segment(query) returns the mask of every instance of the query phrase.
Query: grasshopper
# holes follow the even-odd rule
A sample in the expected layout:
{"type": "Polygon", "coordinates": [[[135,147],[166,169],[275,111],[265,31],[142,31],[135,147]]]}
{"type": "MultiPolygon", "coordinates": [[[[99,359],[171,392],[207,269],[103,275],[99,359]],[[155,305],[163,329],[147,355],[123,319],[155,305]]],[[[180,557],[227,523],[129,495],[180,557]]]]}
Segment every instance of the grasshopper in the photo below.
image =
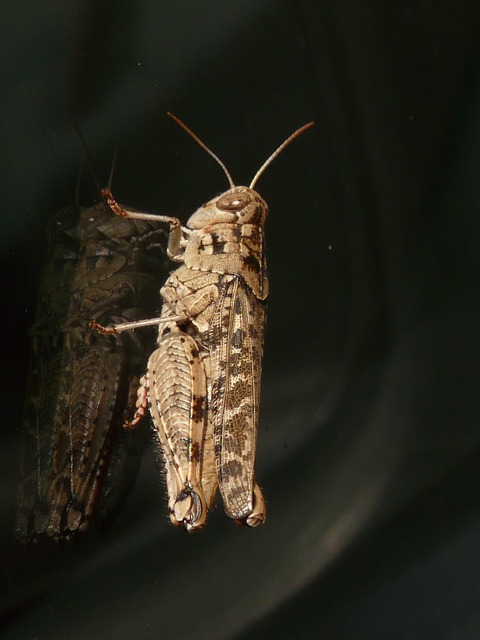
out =
{"type": "Polygon", "coordinates": [[[265,500],[255,477],[255,461],[267,296],[269,288],[266,266],[264,231],[268,210],[267,204],[253,188],[265,169],[294,138],[314,124],[310,122],[291,134],[265,162],[255,175],[249,187],[235,185],[225,165],[182,121],[168,113],[220,166],[230,183],[230,189],[201,206],[183,228],[178,218],[128,211],[119,206],[108,189],[102,191],[113,212],[123,218],[160,221],[169,224],[170,230],[167,253],[172,260],[181,264],[169,277],[160,292],[163,299],[162,316],[149,320],[104,326],[92,321],[91,326],[102,333],[116,333],[149,325],[159,325],[158,347],[151,355],[139,391],[136,414],[128,426],[136,425],[149,407],[165,463],[169,513],[172,523],[193,532],[203,526],[219,488],[226,514],[240,524],[256,527],[265,521],[265,500]]]}
{"type": "Polygon", "coordinates": [[[61,384],[63,341],[62,325],[66,317],[71,288],[80,251],[80,246],[76,234],[79,212],[79,207],[72,205],[51,216],[47,226],[48,253],[40,282],[38,301],[34,323],[30,330],[32,344],[25,405],[20,472],[21,479],[19,491],[16,530],[18,537],[27,538],[35,533],[35,514],[45,493],[45,470],[50,467],[53,453],[52,443],[55,432],[55,406],[61,384]]]}
{"type": "MultiPolygon", "coordinates": [[[[78,244],[72,273],[70,265],[68,287],[56,287],[47,266],[46,283],[55,293],[49,305],[41,304],[38,313],[44,326],[53,327],[56,351],[53,365],[46,364],[40,389],[32,387],[25,433],[33,435],[30,460],[36,456],[35,466],[23,464],[17,531],[19,537],[35,537],[45,534],[57,539],[66,539],[88,528],[93,519],[102,527],[111,518],[134,480],[145,441],[145,433],[126,433],[121,426],[127,416],[134,409],[139,377],[146,355],[153,349],[142,334],[114,338],[93,334],[88,329],[88,319],[93,317],[103,322],[134,320],[154,311],[152,304],[158,285],[157,278],[165,259],[158,239],[165,234],[149,222],[114,219],[104,204],[82,211],[73,232],[78,244]]],[[[61,247],[66,235],[58,235],[54,247],[61,247]]],[[[51,258],[46,265],[55,263],[53,249],[51,258]]]]}

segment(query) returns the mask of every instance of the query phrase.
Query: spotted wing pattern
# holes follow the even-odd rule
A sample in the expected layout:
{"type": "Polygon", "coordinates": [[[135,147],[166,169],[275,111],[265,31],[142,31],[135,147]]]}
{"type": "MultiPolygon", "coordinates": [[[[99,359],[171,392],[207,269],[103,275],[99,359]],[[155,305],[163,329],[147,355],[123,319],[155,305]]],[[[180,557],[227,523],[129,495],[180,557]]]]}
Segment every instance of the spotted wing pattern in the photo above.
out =
{"type": "Polygon", "coordinates": [[[212,378],[211,403],[218,482],[227,515],[238,520],[245,520],[254,510],[254,491],[256,487],[254,472],[260,391],[261,370],[263,351],[263,339],[266,317],[265,304],[257,299],[241,278],[227,275],[223,280],[219,297],[212,320],[209,336],[212,378]]]}

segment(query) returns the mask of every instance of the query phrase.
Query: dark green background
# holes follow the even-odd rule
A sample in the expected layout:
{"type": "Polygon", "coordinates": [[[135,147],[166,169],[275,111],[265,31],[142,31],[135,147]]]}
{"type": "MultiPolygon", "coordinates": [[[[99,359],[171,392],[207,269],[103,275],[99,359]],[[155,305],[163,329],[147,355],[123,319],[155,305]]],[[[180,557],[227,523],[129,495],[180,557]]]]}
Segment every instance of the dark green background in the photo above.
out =
{"type": "MultiPolygon", "coordinates": [[[[421,1],[221,1],[50,2],[3,3],[1,76],[2,336],[1,559],[0,574],[5,638],[49,640],[87,638],[289,638],[461,640],[480,637],[479,359],[480,115],[479,2],[421,1]],[[190,537],[168,525],[163,491],[152,451],[145,456],[136,488],[110,531],[70,545],[21,546],[12,535],[28,338],[45,246],[43,235],[47,216],[68,201],[77,178],[83,152],[72,127],[78,127],[87,141],[100,184],[106,184],[115,145],[119,152],[113,185],[117,198],[133,207],[187,218],[196,207],[228,186],[220,170],[164,113],[175,112],[225,161],[237,183],[248,183],[265,158],[293,129],[314,118],[317,126],[293,143],[262,176],[257,188],[271,206],[267,232],[271,290],[257,468],[269,507],[267,524],[259,530],[237,530],[218,507],[203,532],[190,537]]],[[[81,181],[81,204],[91,205],[97,194],[88,170],[81,181]]]]}

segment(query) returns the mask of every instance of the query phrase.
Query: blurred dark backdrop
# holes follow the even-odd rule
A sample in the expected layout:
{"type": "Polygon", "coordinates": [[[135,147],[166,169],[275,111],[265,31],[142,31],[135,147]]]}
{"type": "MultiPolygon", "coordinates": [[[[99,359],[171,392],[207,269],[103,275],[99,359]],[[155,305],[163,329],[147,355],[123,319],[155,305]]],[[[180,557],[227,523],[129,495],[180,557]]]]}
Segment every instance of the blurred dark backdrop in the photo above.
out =
{"type": "MultiPolygon", "coordinates": [[[[128,638],[288,638],[466,640],[480,637],[479,357],[480,115],[480,5],[473,1],[344,2],[336,0],[175,1],[7,2],[1,6],[1,71],[2,321],[1,574],[3,638],[27,639],[128,638]],[[218,507],[202,533],[190,537],[168,525],[163,490],[152,452],[146,453],[135,489],[111,530],[72,544],[23,546],[12,539],[22,408],[29,345],[27,332],[33,316],[40,267],[45,256],[44,228],[48,215],[63,206],[74,189],[83,153],[72,127],[78,127],[87,141],[100,183],[107,181],[115,145],[119,152],[113,186],[118,198],[134,207],[187,218],[198,205],[226,188],[225,178],[209,157],[164,115],[168,109],[179,115],[224,160],[238,184],[248,183],[260,164],[293,129],[314,118],[317,126],[294,142],[263,175],[257,187],[269,204],[268,255],[271,285],[257,470],[268,501],[268,523],[258,530],[237,530],[218,507]]],[[[81,182],[80,201],[88,207],[98,195],[87,172],[81,182]]]]}

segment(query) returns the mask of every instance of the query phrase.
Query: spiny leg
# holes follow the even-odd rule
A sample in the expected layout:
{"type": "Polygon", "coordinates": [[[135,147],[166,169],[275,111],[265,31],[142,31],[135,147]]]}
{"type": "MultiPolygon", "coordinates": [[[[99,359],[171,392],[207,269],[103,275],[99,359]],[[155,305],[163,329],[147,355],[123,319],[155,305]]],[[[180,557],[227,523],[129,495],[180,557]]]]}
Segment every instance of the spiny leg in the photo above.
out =
{"type": "Polygon", "coordinates": [[[178,261],[183,261],[181,252],[182,234],[187,234],[191,233],[188,229],[182,228],[180,220],[174,217],[129,210],[120,206],[113,196],[110,190],[106,188],[102,190],[102,195],[105,197],[107,204],[114,213],[119,216],[125,218],[144,220],[149,220],[157,222],[163,222],[169,224],[170,230],[167,251],[168,256],[173,260],[178,261]]]}
{"type": "Polygon", "coordinates": [[[176,326],[169,332],[159,338],[159,347],[151,356],[148,364],[150,409],[155,428],[164,454],[169,506],[172,523],[192,531],[203,526],[206,519],[207,509],[201,483],[201,466],[206,413],[206,379],[204,367],[199,357],[198,347],[192,337],[182,331],[176,326]]]}

